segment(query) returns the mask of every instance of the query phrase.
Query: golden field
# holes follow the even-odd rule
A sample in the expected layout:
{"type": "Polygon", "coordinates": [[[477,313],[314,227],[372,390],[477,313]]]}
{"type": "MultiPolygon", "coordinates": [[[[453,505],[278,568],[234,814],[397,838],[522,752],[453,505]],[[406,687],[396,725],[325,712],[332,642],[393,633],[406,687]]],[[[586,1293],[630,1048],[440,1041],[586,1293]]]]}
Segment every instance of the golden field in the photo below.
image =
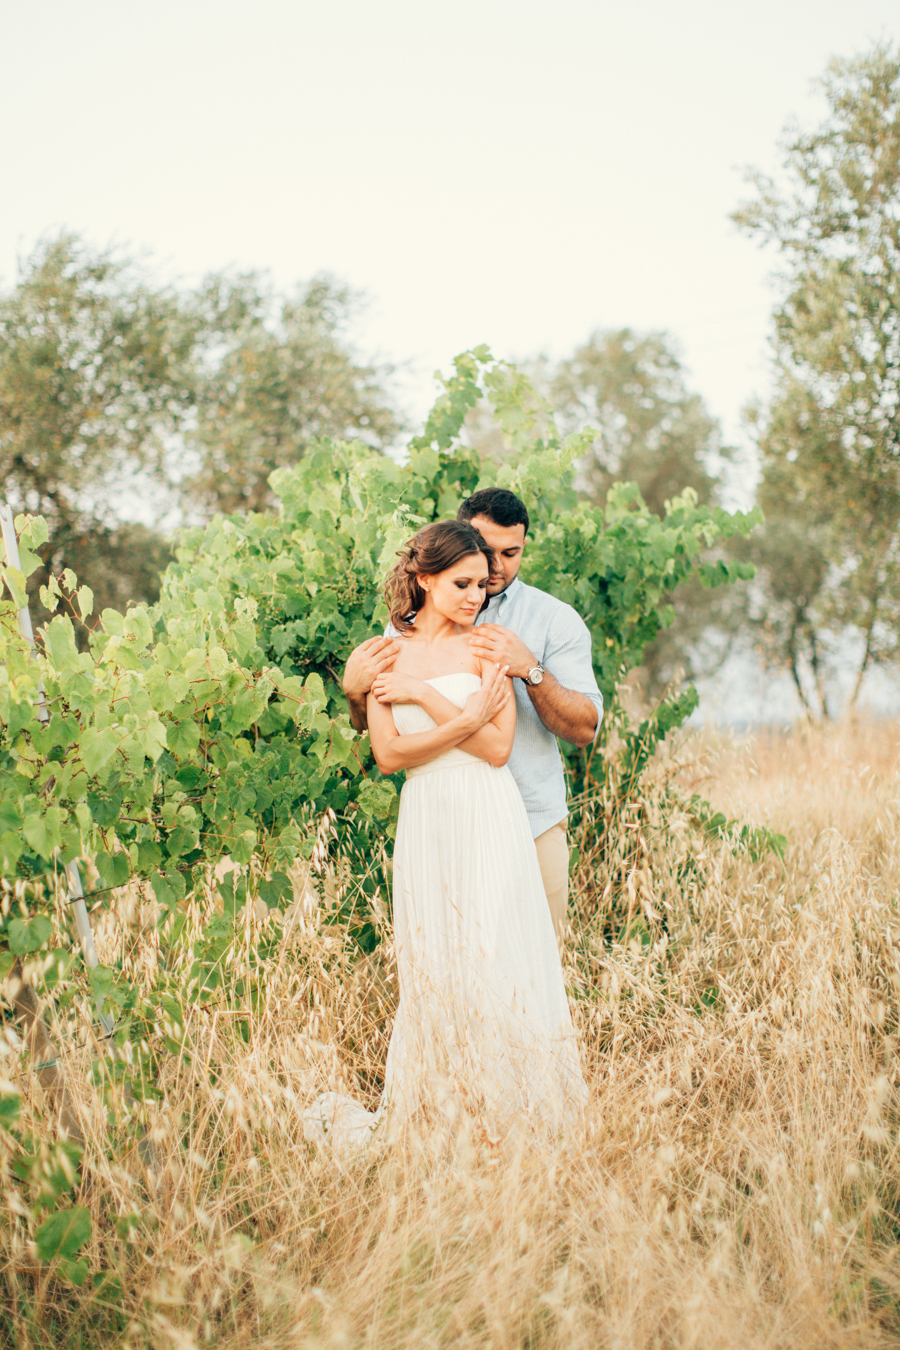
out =
{"type": "MultiPolygon", "coordinates": [[[[900,1168],[896,1041],[900,973],[900,777],[896,725],[850,724],[740,740],[713,733],[696,733],[659,767],[724,811],[788,835],[786,859],[740,860],[718,844],[698,846],[687,820],[654,797],[636,830],[647,840],[630,882],[633,923],[622,942],[598,918],[609,891],[587,855],[579,865],[566,975],[583,1040],[593,1102],[582,1127],[560,1142],[488,1138],[476,1121],[417,1131],[349,1158],[316,1151],[303,1141],[298,1114],[321,1086],[343,1084],[375,1100],[395,989],[389,961],[353,961],[340,929],[322,923],[302,874],[289,935],[264,967],[265,1007],[245,1021],[215,1004],[190,1014],[184,1051],[163,1064],[162,1098],[148,1114],[157,1171],[146,1171],[133,1136],[89,1084],[93,1046],[75,1035],[66,1041],[67,1077],[87,1134],[84,1202],[92,1209],[91,1265],[120,1283],[77,1289],[37,1266],[8,1205],[0,1238],[0,1344],[11,1346],[297,1347],[617,1350],[744,1350],[895,1346],[900,1342],[900,1168]]],[[[127,895],[99,926],[100,959],[138,971],[156,959],[142,900],[127,895]]],[[[21,1094],[38,1133],[42,1101],[26,1057],[8,1036],[0,1071],[21,1094]]]]}

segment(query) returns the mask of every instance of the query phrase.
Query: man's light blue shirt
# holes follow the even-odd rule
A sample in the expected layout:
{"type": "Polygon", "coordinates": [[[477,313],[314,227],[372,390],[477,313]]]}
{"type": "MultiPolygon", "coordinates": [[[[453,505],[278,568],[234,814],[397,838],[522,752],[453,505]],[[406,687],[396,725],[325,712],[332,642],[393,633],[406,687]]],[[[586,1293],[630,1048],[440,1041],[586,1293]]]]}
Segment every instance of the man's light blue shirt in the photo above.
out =
{"type": "MultiPolygon", "coordinates": [[[[492,623],[506,627],[519,636],[538,661],[563,687],[587,695],[597,708],[597,733],[604,705],[592,667],[590,630],[571,606],[534,587],[528,586],[517,577],[503,593],[490,598],[487,608],[476,618],[475,624],[492,623]]],[[[508,764],[524,802],[534,838],[568,817],[563,763],[555,735],[545,727],[535,709],[523,679],[513,680],[517,709],[515,740],[508,764]]],[[[385,629],[386,635],[395,635],[390,622],[385,629]]]]}
{"type": "MultiPolygon", "coordinates": [[[[603,702],[592,667],[590,631],[573,607],[534,587],[524,584],[518,576],[503,593],[490,598],[487,608],[476,618],[476,625],[491,623],[503,626],[518,635],[539,662],[563,687],[588,696],[597,709],[597,732],[602,718],[603,702]]],[[[562,759],[555,735],[542,724],[523,679],[513,680],[517,709],[517,725],[509,766],[522,796],[535,838],[568,816],[562,759]]]]}

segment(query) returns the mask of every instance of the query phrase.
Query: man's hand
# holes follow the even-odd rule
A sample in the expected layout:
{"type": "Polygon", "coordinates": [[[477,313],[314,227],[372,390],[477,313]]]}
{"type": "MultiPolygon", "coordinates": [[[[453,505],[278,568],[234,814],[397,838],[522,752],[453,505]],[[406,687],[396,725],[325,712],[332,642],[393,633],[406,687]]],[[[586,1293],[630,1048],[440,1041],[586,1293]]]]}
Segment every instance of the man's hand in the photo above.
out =
{"type": "MultiPolygon", "coordinates": [[[[588,745],[595,737],[597,726],[597,709],[589,696],[561,686],[550,670],[545,669],[542,681],[536,686],[526,686],[527,695],[543,724],[552,734],[580,747],[588,745]]],[[[469,638],[470,648],[473,654],[508,667],[509,676],[524,679],[538,663],[534,655],[515,633],[499,625],[485,624],[475,628],[469,638]]]]}
{"type": "Polygon", "coordinates": [[[347,662],[342,681],[343,690],[348,699],[362,699],[370,691],[377,676],[391,668],[400,648],[398,640],[387,637],[375,637],[367,640],[354,649],[347,662]]]}
{"type": "Polygon", "coordinates": [[[349,658],[343,675],[342,686],[349,705],[351,721],[355,729],[361,732],[367,730],[366,697],[377,677],[391,668],[400,649],[398,640],[387,637],[375,637],[367,640],[354,649],[349,658]]]}
{"type": "Polygon", "coordinates": [[[518,636],[507,628],[494,624],[484,624],[474,628],[469,640],[470,648],[473,655],[506,667],[511,677],[524,678],[539,662],[518,636]]]}

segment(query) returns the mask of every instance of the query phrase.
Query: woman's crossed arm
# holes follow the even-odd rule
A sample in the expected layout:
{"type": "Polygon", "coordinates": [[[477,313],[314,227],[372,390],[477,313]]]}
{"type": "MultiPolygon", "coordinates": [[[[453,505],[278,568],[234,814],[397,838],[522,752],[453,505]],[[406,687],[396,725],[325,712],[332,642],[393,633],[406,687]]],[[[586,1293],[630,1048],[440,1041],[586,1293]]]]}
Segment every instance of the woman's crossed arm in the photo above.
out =
{"type": "Polygon", "coordinates": [[[380,770],[385,774],[420,765],[457,746],[497,767],[505,765],[511,752],[515,729],[515,702],[512,696],[512,682],[502,667],[484,664],[481,688],[469,696],[462,710],[445,698],[429,682],[391,673],[379,676],[367,698],[367,716],[372,749],[380,770]],[[438,725],[428,731],[404,735],[397,733],[390,705],[394,703],[418,703],[438,725]]]}

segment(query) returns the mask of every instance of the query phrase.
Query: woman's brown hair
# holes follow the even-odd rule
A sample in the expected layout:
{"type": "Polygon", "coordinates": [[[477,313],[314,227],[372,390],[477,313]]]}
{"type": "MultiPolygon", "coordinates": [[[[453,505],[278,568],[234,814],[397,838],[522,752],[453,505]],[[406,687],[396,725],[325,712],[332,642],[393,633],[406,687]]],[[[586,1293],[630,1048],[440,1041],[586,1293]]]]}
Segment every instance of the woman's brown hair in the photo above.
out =
{"type": "Polygon", "coordinates": [[[474,526],[454,519],[425,525],[398,553],[399,560],[385,580],[384,593],[393,627],[401,633],[409,630],[415,615],[425,604],[425,594],[418,582],[419,575],[435,575],[448,569],[464,558],[482,552],[491,568],[494,553],[474,526]]]}

